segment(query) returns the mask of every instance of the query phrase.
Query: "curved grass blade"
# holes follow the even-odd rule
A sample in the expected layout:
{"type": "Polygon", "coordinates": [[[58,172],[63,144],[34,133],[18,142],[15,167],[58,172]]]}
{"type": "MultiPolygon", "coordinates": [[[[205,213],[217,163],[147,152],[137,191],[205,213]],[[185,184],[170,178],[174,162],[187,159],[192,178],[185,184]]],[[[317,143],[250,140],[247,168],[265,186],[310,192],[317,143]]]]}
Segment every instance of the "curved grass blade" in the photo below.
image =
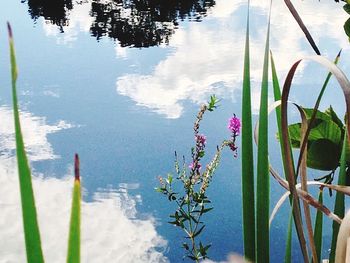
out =
{"type": "Polygon", "coordinates": [[[269,217],[270,195],[269,167],[268,152],[268,79],[269,57],[270,20],[272,2],[270,2],[270,6],[267,31],[265,47],[263,71],[260,102],[259,121],[259,131],[257,169],[257,194],[256,217],[256,262],[270,262],[270,249],[269,245],[270,241],[269,234],[269,217]]]}
{"type": "MultiPolygon", "coordinates": [[[[345,132],[342,150],[341,157],[339,174],[338,181],[338,185],[345,185],[346,183],[346,148],[348,140],[347,139],[346,132],[345,132]]],[[[336,194],[335,202],[334,213],[341,217],[344,217],[345,211],[345,206],[344,193],[338,192],[336,194]]],[[[332,234],[332,238],[331,249],[329,259],[330,263],[334,262],[335,258],[335,252],[337,245],[337,239],[339,231],[339,229],[340,225],[335,222],[333,222],[332,229],[333,229],[332,234]]]]}
{"type": "Polygon", "coordinates": [[[300,28],[301,28],[307,39],[310,44],[317,55],[321,55],[320,51],[319,50],[312,37],[307,28],[303,22],[301,18],[293,5],[290,0],[284,0],[285,3],[291,13],[298,24],[300,28]]]}
{"type": "Polygon", "coordinates": [[[70,226],[68,246],[67,263],[80,263],[80,230],[81,220],[80,216],[81,210],[81,190],[80,177],[79,158],[77,154],[75,154],[75,175],[73,192],[72,205],[70,221],[70,226]]]}
{"type": "MultiPolygon", "coordinates": [[[[317,263],[318,261],[314,238],[313,233],[311,215],[309,206],[307,202],[303,200],[303,205],[306,225],[309,238],[309,241],[312,254],[313,262],[317,263]]],[[[307,186],[307,164],[306,166],[307,158],[307,151],[302,152],[304,153],[300,153],[301,165],[301,170],[300,174],[301,180],[301,189],[306,192],[308,191],[307,186]]],[[[307,142],[306,132],[308,128],[308,125],[306,115],[302,107],[301,107],[297,105],[297,107],[300,113],[302,121],[301,126],[301,139],[306,142],[307,142]]]]}
{"type": "MultiPolygon", "coordinates": [[[[317,99],[315,103],[311,117],[309,121],[309,123],[308,127],[306,131],[305,138],[308,138],[311,131],[312,126],[317,114],[318,109],[322,98],[326,88],[333,73],[329,72],[323,85],[317,99]]],[[[299,168],[301,163],[301,158],[306,148],[306,146],[307,140],[302,140],[302,142],[300,148],[300,155],[298,160],[297,169],[296,175],[298,176],[299,172],[299,168]]],[[[339,61],[342,50],[340,50],[337,55],[334,61],[335,66],[339,61]]]]}
{"type": "MultiPolygon", "coordinates": [[[[275,63],[274,61],[272,52],[270,50],[271,62],[271,66],[273,85],[274,97],[275,101],[280,101],[281,99],[281,91],[276,71],[275,63]]],[[[291,250],[292,224],[288,224],[287,237],[286,243],[285,260],[286,263],[291,262],[291,250]]],[[[280,106],[277,106],[275,110],[276,110],[276,117],[278,129],[278,134],[279,138],[282,138],[281,116],[281,111],[280,106]]],[[[283,144],[281,140],[279,140],[283,164],[284,174],[286,174],[286,167],[284,166],[285,162],[285,158],[283,144]]],[[[290,197],[290,203],[292,207],[292,200],[290,197]]],[[[293,149],[289,149],[290,152],[293,149]]],[[[293,155],[291,155],[292,157],[293,159],[293,155]]]]}
{"type": "MultiPolygon", "coordinates": [[[[335,76],[341,87],[343,91],[345,97],[347,114],[346,115],[347,120],[346,122],[347,126],[349,125],[350,113],[350,85],[349,81],[343,72],[333,63],[325,58],[318,56],[314,56],[312,57],[308,57],[308,59],[316,62],[325,67],[335,76]]],[[[282,105],[281,109],[282,117],[283,142],[285,143],[285,147],[289,146],[288,145],[288,132],[287,109],[287,102],[292,81],[296,70],[301,61],[300,59],[293,65],[288,73],[283,89],[282,96],[282,105]]],[[[294,206],[293,210],[296,214],[298,210],[299,212],[301,208],[296,206],[294,201],[298,198],[295,187],[295,184],[293,180],[294,176],[293,171],[290,153],[286,150],[286,159],[288,167],[288,171],[287,176],[290,189],[293,197],[293,202],[294,206]]],[[[297,232],[303,235],[301,227],[297,228],[297,232]]],[[[304,238],[299,242],[303,245],[305,240],[304,238]]],[[[297,225],[302,225],[300,220],[297,225]]],[[[349,129],[346,130],[349,136],[349,129]]]]}
{"type": "Polygon", "coordinates": [[[44,260],[41,246],[41,242],[34,196],[31,178],[31,174],[25,150],[23,138],[21,130],[16,87],[17,73],[17,68],[15,54],[14,44],[11,26],[7,22],[10,48],[11,69],[12,83],[12,91],[14,115],[16,146],[18,169],[20,188],[24,233],[26,249],[27,261],[29,263],[42,263],[44,260]]]}
{"type": "Polygon", "coordinates": [[[245,51],[244,60],[242,100],[242,154],[242,195],[243,217],[243,228],[244,250],[244,254],[245,258],[255,263],[255,192],[253,151],[252,128],[251,98],[250,75],[250,61],[249,38],[249,12],[250,4],[248,0],[247,22],[246,29],[245,51]]]}

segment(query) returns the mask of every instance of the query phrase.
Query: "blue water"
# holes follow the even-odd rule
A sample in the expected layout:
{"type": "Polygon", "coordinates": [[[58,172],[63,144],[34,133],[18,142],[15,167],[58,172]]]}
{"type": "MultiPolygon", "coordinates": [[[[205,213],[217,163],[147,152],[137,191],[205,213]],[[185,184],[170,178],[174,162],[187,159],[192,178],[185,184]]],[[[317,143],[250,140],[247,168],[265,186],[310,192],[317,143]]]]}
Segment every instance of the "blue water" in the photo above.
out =
{"type": "MultiPolygon", "coordinates": [[[[15,165],[11,111],[11,102],[6,21],[10,21],[13,28],[19,72],[18,89],[24,129],[36,186],[40,222],[45,241],[44,250],[48,262],[61,262],[65,255],[66,231],[73,160],[74,153],[79,153],[84,191],[83,224],[88,224],[82,262],[182,262],[183,251],[181,247],[183,233],[167,223],[169,214],[175,211],[175,207],[153,189],[158,185],[158,177],[174,171],[174,151],[189,160],[193,139],[192,127],[199,106],[215,94],[221,99],[220,107],[212,113],[206,114],[201,126],[201,132],[207,135],[207,162],[214,153],[217,144],[228,137],[227,122],[233,113],[240,117],[243,55],[246,12],[247,6],[245,1],[234,2],[219,0],[206,2],[207,6],[200,10],[181,10],[177,6],[165,16],[155,15],[140,26],[149,34],[157,32],[158,36],[147,40],[123,34],[106,33],[111,26],[105,21],[110,21],[116,14],[102,16],[106,23],[99,35],[90,29],[94,22],[90,15],[91,2],[73,3],[72,10],[66,6],[65,20],[54,20],[49,14],[44,18],[40,13],[32,18],[29,12],[30,2],[9,1],[0,8],[0,114],[5,121],[0,122],[1,179],[0,204],[4,219],[0,223],[1,235],[10,239],[7,245],[0,249],[0,262],[23,262],[24,255],[18,199],[15,165]],[[64,213],[48,218],[44,213],[54,213],[52,201],[56,206],[55,211],[63,209],[64,213]],[[17,221],[12,228],[7,227],[15,216],[17,221]]],[[[215,261],[225,260],[230,253],[243,254],[241,206],[241,163],[239,149],[237,159],[226,149],[208,192],[214,208],[204,219],[206,226],[202,239],[213,244],[209,256],[215,261]]],[[[342,47],[343,53],[340,65],[344,72],[349,72],[349,45],[342,26],[347,17],[339,3],[307,3],[295,3],[324,55],[332,60],[342,47]]],[[[281,83],[293,61],[313,53],[302,33],[282,3],[274,3],[272,12],[271,45],[281,83]]],[[[257,119],[261,73],[268,7],[268,1],[252,1],[251,21],[252,82],[254,119],[257,119]]],[[[291,99],[305,106],[311,106],[327,72],[312,64],[304,64],[298,73],[291,99]]],[[[284,248],[289,209],[284,205],[271,226],[271,262],[281,262],[284,255],[284,248]]],[[[332,104],[340,117],[344,112],[344,100],[336,83],[331,81],[331,91],[327,91],[322,110],[332,104]]],[[[275,135],[275,118],[271,116],[270,161],[280,170],[279,150],[275,135]]],[[[135,20],[145,13],[126,6],[124,12],[119,3],[117,9],[124,25],[131,13],[136,11],[135,20]]],[[[271,185],[271,208],[275,204],[284,191],[272,180],[271,185]]],[[[294,258],[296,263],[301,259],[296,239],[294,242],[294,258]]],[[[331,236],[325,234],[324,257],[326,258],[331,236]]],[[[291,120],[298,120],[295,111],[291,113],[291,120]]],[[[330,220],[325,219],[326,226],[330,226],[330,220]]],[[[138,35],[137,24],[133,27],[138,35]]],[[[188,4],[195,6],[196,0],[188,4]]]]}

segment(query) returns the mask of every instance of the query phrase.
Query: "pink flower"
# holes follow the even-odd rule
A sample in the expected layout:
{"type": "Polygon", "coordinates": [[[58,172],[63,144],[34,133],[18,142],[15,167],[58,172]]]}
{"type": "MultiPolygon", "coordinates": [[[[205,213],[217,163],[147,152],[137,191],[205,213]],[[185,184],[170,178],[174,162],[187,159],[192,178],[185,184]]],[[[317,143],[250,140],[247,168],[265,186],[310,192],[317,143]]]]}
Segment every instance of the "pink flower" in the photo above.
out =
{"type": "Polygon", "coordinates": [[[238,119],[235,115],[229,119],[228,125],[228,129],[233,133],[236,135],[240,134],[241,122],[239,118],[238,119]]]}
{"type": "Polygon", "coordinates": [[[206,143],[206,136],[202,134],[197,134],[199,135],[196,135],[195,139],[198,144],[204,147],[206,143]]]}
{"type": "Polygon", "coordinates": [[[189,169],[194,170],[200,170],[201,168],[201,164],[199,163],[198,162],[195,168],[194,165],[195,167],[194,162],[191,162],[189,166],[189,169]]]}

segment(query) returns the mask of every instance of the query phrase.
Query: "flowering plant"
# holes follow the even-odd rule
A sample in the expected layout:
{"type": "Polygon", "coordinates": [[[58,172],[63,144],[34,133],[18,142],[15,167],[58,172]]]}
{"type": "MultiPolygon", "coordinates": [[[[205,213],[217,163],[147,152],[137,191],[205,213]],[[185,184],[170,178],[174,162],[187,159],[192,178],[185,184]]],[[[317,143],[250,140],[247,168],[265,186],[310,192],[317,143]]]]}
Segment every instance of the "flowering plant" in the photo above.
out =
{"type": "Polygon", "coordinates": [[[231,133],[231,138],[222,142],[221,146],[217,146],[216,152],[213,158],[205,167],[204,171],[201,173],[202,167],[201,160],[204,156],[207,139],[205,135],[199,133],[200,123],[206,111],[213,111],[218,105],[219,100],[213,95],[207,105],[202,105],[197,115],[193,128],[194,132],[195,146],[191,148],[191,154],[192,160],[187,166],[183,157],[183,166],[181,168],[175,151],[175,168],[177,176],[177,180],[181,182],[183,186],[183,193],[173,191],[173,176],[169,173],[166,179],[159,177],[160,187],[156,188],[157,191],[167,196],[169,201],[176,203],[177,207],[174,214],[169,215],[173,219],[169,223],[181,228],[186,234],[186,239],[190,241],[184,242],[182,245],[186,252],[187,257],[196,262],[200,260],[208,258],[207,254],[211,244],[204,245],[201,241],[197,241],[198,237],[202,232],[205,226],[202,220],[202,216],[213,209],[211,202],[207,196],[206,192],[215,171],[219,164],[222,150],[228,146],[234,152],[234,156],[237,157],[237,147],[235,143],[236,139],[240,132],[240,120],[234,115],[229,120],[228,128],[231,133]]]}

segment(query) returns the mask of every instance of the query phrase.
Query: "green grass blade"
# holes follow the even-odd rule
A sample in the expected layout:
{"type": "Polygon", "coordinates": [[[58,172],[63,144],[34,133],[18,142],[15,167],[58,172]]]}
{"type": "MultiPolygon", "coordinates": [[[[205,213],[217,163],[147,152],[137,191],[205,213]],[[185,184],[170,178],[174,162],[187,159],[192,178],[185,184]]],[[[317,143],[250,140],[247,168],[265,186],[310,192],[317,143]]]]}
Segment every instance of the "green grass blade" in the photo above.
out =
{"type": "MultiPolygon", "coordinates": [[[[323,215],[322,211],[318,210],[317,211],[315,223],[314,232],[314,238],[317,256],[318,260],[321,261],[322,259],[322,241],[323,223],[323,215]]],[[[323,204],[323,190],[320,190],[319,195],[318,202],[321,204],[323,204]]]]}
{"type": "Polygon", "coordinates": [[[292,228],[293,218],[293,214],[291,211],[289,218],[288,229],[287,236],[285,253],[285,257],[284,262],[287,263],[291,263],[292,261],[292,241],[292,228]]]}
{"type": "MultiPolygon", "coordinates": [[[[338,181],[338,185],[346,185],[346,146],[348,142],[347,136],[347,132],[345,132],[342,150],[340,163],[340,167],[338,181]]],[[[344,194],[340,192],[337,191],[335,201],[334,213],[340,217],[343,218],[345,213],[345,205],[344,194]]],[[[334,262],[335,258],[335,253],[337,241],[338,234],[340,225],[338,223],[334,222],[333,221],[332,230],[333,228],[332,239],[331,248],[329,260],[330,260],[330,263],[334,262]]]]}
{"type": "MultiPolygon", "coordinates": [[[[269,214],[270,198],[269,194],[270,190],[269,172],[268,149],[268,79],[269,57],[269,48],[270,26],[270,15],[269,16],[265,47],[263,71],[260,102],[259,123],[258,149],[257,176],[257,194],[256,217],[256,232],[257,236],[256,245],[256,262],[270,262],[269,243],[269,214]]],[[[270,5],[270,13],[271,15],[271,3],[270,5]]]]}
{"type": "Polygon", "coordinates": [[[73,192],[72,205],[70,221],[70,226],[68,246],[67,263],[80,263],[80,230],[81,220],[80,216],[81,210],[81,190],[80,177],[79,158],[77,154],[75,156],[75,176],[73,192]]]}
{"type": "Polygon", "coordinates": [[[247,23],[246,32],[243,79],[242,102],[242,180],[242,192],[243,214],[243,228],[244,250],[244,257],[254,262],[255,260],[255,209],[254,172],[253,149],[252,126],[251,99],[250,74],[250,63],[249,40],[249,0],[248,2],[247,23]]]}
{"type": "Polygon", "coordinates": [[[8,22],[8,30],[10,50],[12,85],[12,90],[14,115],[16,146],[18,169],[20,188],[24,233],[26,249],[27,261],[29,263],[40,263],[44,261],[41,245],[41,242],[36,210],[31,178],[31,173],[26,155],[20,122],[16,88],[17,72],[14,44],[12,32],[10,24],[8,22]]]}

